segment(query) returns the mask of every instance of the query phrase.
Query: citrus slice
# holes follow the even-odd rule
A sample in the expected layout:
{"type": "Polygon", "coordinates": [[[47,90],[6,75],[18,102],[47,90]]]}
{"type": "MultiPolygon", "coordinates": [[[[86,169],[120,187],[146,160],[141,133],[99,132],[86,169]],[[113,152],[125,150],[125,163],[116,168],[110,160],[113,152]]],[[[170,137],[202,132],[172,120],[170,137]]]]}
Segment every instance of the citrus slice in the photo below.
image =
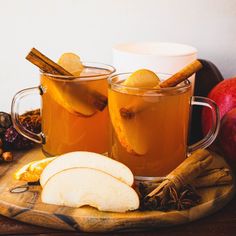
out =
{"type": "Polygon", "coordinates": [[[28,171],[29,167],[31,164],[36,162],[37,161],[32,161],[34,162],[31,162],[25,165],[14,173],[14,178],[17,180],[23,180],[21,178],[23,174],[24,176],[24,173],[28,171]]]}
{"type": "Polygon", "coordinates": [[[30,182],[35,182],[39,181],[41,174],[44,169],[50,162],[56,158],[57,157],[53,157],[49,158],[46,158],[38,161],[34,161],[29,163],[25,165],[14,173],[14,177],[16,180],[20,180],[30,182]]]}
{"type": "Polygon", "coordinates": [[[57,63],[69,72],[75,76],[79,76],[82,71],[84,67],[83,64],[82,64],[79,56],[73,53],[66,53],[62,54],[57,63]]]}
{"type": "Polygon", "coordinates": [[[142,88],[152,88],[158,86],[158,85],[160,82],[160,80],[158,76],[153,72],[149,70],[145,69],[141,69],[132,73],[123,83],[123,85],[131,87],[142,88]]]}

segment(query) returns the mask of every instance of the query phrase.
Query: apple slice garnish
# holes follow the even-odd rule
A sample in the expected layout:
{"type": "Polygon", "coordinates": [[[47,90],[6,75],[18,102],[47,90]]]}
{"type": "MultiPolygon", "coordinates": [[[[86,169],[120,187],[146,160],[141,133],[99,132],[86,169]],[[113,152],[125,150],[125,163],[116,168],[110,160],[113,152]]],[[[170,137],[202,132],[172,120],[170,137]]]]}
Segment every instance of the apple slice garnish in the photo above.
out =
{"type": "Polygon", "coordinates": [[[62,54],[58,61],[58,64],[75,76],[80,76],[81,73],[84,68],[84,67],[81,61],[79,56],[73,53],[66,53],[62,54]]]}
{"type": "MultiPolygon", "coordinates": [[[[48,91],[51,96],[58,104],[62,106],[68,111],[73,114],[82,116],[87,117],[91,116],[96,113],[96,109],[86,102],[84,98],[84,94],[88,93],[88,88],[85,86],[80,86],[81,82],[79,81],[65,81],[64,83],[61,81],[51,80],[47,79],[46,83],[46,87],[48,91]]],[[[79,76],[81,73],[84,67],[81,62],[79,56],[73,53],[65,53],[58,59],[58,64],[75,76],[79,76]]]]}
{"type": "Polygon", "coordinates": [[[160,82],[160,80],[158,76],[153,72],[147,69],[139,69],[131,74],[122,84],[129,87],[144,88],[152,88],[157,87],[160,82]]]}
{"type": "Polygon", "coordinates": [[[79,83],[73,82],[67,81],[69,82],[62,83],[62,81],[57,81],[50,79],[46,78],[44,83],[43,81],[42,83],[45,88],[46,86],[46,90],[51,97],[56,102],[70,113],[76,115],[84,117],[89,117],[96,113],[96,111],[92,106],[85,102],[83,98],[81,100],[81,98],[86,91],[82,91],[80,94],[81,88],[79,88],[79,83]]]}
{"type": "MultiPolygon", "coordinates": [[[[142,119],[139,114],[136,114],[135,119],[129,119],[133,117],[128,117],[128,116],[132,114],[128,114],[125,118],[124,115],[126,109],[125,107],[121,108],[117,103],[116,92],[110,90],[109,95],[110,103],[112,103],[112,106],[109,106],[110,112],[111,121],[115,131],[117,137],[121,145],[125,148],[128,153],[138,155],[143,155],[147,152],[148,148],[146,137],[146,133],[145,128],[140,127],[137,130],[137,123],[142,123],[142,119]]],[[[160,80],[157,75],[153,72],[149,70],[145,69],[140,69],[131,74],[122,84],[128,87],[143,88],[151,88],[156,87],[160,84],[160,80]]],[[[135,103],[131,103],[131,109],[134,110],[140,107],[144,109],[147,103],[142,101],[138,101],[134,100],[135,103]]],[[[117,92],[126,92],[127,89],[122,90],[117,92]]],[[[130,111],[130,104],[129,109],[130,111]]]]}

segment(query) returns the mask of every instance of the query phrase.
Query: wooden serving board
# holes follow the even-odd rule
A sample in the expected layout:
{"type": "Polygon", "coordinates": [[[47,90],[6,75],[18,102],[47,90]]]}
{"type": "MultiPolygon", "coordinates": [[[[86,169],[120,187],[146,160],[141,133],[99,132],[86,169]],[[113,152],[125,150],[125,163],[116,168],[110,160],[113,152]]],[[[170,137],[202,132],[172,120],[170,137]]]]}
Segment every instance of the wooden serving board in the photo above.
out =
{"type": "MultiPolygon", "coordinates": [[[[46,204],[42,203],[40,198],[41,186],[30,186],[27,192],[19,193],[11,193],[10,190],[15,187],[20,186],[25,184],[25,182],[13,180],[13,174],[16,170],[30,161],[42,159],[44,157],[40,149],[37,148],[25,153],[16,153],[17,160],[11,163],[1,164],[0,169],[0,214],[24,222],[51,228],[75,231],[94,232],[125,231],[134,231],[154,228],[174,225],[186,223],[203,217],[212,213],[223,207],[232,197],[234,193],[234,184],[219,187],[203,188],[198,190],[203,199],[201,204],[188,210],[164,212],[158,211],[137,211],[125,213],[117,213],[101,212],[91,207],[73,208],[46,204]]],[[[221,156],[215,155],[214,166],[222,167],[227,165],[221,156]]]]}

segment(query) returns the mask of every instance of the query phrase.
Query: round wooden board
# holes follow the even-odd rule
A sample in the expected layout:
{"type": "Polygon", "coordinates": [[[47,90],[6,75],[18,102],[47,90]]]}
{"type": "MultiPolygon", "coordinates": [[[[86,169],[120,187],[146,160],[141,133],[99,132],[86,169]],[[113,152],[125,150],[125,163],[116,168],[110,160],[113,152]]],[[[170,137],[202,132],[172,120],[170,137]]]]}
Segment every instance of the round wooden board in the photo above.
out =
{"type": "MultiPolygon", "coordinates": [[[[186,223],[203,217],[212,213],[223,207],[232,197],[234,193],[234,184],[219,187],[203,188],[198,190],[203,199],[201,204],[188,210],[164,212],[158,211],[137,211],[125,213],[117,213],[101,212],[91,207],[73,208],[45,204],[41,202],[40,194],[41,190],[41,186],[30,186],[29,190],[23,193],[11,193],[9,189],[25,184],[25,182],[13,180],[13,174],[16,170],[30,161],[42,159],[44,156],[40,149],[37,148],[25,153],[16,153],[16,161],[11,163],[1,164],[0,169],[0,214],[24,222],[51,228],[67,230],[89,232],[129,231],[135,231],[154,228],[174,225],[186,223]]],[[[214,153],[215,159],[213,165],[216,167],[228,166],[222,158],[214,153]]]]}

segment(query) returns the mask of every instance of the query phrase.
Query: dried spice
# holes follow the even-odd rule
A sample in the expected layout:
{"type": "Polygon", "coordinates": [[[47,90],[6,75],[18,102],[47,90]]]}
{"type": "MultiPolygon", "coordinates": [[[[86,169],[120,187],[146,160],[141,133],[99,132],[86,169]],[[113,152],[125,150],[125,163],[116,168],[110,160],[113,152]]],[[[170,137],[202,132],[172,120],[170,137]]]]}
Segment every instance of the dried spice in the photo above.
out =
{"type": "Polygon", "coordinates": [[[197,205],[201,202],[201,197],[193,186],[189,185],[183,186],[178,192],[174,187],[170,187],[167,191],[166,197],[162,199],[157,195],[155,195],[151,197],[146,197],[149,191],[150,191],[150,187],[146,184],[141,183],[139,184],[140,202],[140,210],[159,210],[163,211],[178,210],[184,210],[188,209],[197,205]]]}
{"type": "MultiPolygon", "coordinates": [[[[17,132],[15,128],[12,126],[6,130],[4,137],[4,148],[7,150],[20,150],[29,149],[34,146],[34,142],[26,138],[17,132]]],[[[41,121],[40,110],[38,109],[36,110],[30,111],[20,115],[19,120],[23,127],[33,132],[38,133],[41,131],[41,121]]]]}
{"type": "Polygon", "coordinates": [[[212,163],[213,159],[211,155],[207,150],[199,149],[189,157],[176,168],[171,173],[167,175],[165,179],[154,188],[150,189],[151,186],[139,185],[139,190],[141,202],[141,210],[180,210],[187,209],[198,204],[200,201],[200,197],[192,186],[188,185],[193,182],[193,180],[204,172],[208,166],[212,163]]]}
{"type": "Polygon", "coordinates": [[[40,109],[36,109],[25,113],[19,117],[19,120],[22,125],[27,129],[28,129],[33,132],[37,133],[41,132],[41,120],[40,109]]]}

